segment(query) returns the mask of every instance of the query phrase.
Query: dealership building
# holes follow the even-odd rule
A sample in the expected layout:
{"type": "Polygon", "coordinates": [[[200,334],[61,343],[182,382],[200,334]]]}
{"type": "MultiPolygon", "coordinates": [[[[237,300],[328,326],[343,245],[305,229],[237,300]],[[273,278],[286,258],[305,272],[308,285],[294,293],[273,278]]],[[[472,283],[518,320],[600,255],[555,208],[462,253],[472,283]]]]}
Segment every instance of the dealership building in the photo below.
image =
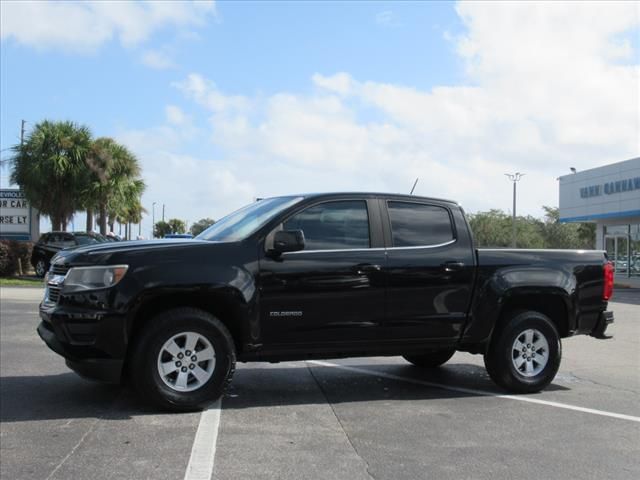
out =
{"type": "Polygon", "coordinates": [[[559,198],[560,222],[592,222],[596,224],[596,248],[606,250],[609,257],[614,263],[616,270],[616,277],[640,277],[640,157],[566,175],[559,178],[560,186],[559,198]]]}

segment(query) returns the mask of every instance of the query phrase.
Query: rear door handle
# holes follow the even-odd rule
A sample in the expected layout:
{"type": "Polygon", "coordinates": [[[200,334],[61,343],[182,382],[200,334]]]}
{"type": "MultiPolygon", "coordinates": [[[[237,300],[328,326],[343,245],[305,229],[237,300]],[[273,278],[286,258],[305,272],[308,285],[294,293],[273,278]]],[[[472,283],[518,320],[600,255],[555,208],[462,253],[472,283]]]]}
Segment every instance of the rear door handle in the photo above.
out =
{"type": "Polygon", "coordinates": [[[361,264],[354,267],[354,271],[359,275],[365,275],[379,272],[381,271],[381,267],[380,265],[368,264],[361,264]]]}
{"type": "Polygon", "coordinates": [[[466,265],[462,262],[456,261],[447,261],[442,264],[442,266],[446,272],[450,272],[457,271],[461,270],[466,265]]]}

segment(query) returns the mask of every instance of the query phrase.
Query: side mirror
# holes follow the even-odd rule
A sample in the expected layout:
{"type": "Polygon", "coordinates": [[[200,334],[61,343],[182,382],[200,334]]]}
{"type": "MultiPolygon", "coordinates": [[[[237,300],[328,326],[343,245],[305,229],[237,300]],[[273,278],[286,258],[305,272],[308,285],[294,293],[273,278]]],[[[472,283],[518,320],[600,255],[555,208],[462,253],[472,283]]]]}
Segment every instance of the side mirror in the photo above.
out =
{"type": "Polygon", "coordinates": [[[303,250],[305,246],[305,242],[304,235],[302,230],[286,230],[275,232],[273,246],[273,251],[276,253],[283,253],[303,250]]]}

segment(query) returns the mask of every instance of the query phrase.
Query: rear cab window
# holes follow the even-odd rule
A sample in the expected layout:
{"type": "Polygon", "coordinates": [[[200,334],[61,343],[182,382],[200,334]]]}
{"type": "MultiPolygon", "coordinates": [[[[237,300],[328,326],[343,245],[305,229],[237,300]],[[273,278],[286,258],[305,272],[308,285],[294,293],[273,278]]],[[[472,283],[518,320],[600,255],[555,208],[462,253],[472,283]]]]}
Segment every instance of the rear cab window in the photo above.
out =
{"type": "Polygon", "coordinates": [[[398,201],[388,201],[387,204],[392,236],[392,247],[399,247],[437,246],[452,243],[455,239],[451,218],[448,210],[442,206],[418,203],[398,201]]]}

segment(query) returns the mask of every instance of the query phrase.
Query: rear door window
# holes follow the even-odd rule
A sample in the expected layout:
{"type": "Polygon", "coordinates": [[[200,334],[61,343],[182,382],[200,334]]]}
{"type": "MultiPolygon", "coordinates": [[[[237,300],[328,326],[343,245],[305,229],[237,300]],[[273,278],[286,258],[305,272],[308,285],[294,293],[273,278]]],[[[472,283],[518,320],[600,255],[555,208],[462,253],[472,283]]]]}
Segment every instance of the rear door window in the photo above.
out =
{"type": "Polygon", "coordinates": [[[447,209],[440,206],[407,202],[388,201],[388,210],[392,233],[393,247],[411,247],[440,245],[452,241],[454,236],[450,215],[447,209]]]}

